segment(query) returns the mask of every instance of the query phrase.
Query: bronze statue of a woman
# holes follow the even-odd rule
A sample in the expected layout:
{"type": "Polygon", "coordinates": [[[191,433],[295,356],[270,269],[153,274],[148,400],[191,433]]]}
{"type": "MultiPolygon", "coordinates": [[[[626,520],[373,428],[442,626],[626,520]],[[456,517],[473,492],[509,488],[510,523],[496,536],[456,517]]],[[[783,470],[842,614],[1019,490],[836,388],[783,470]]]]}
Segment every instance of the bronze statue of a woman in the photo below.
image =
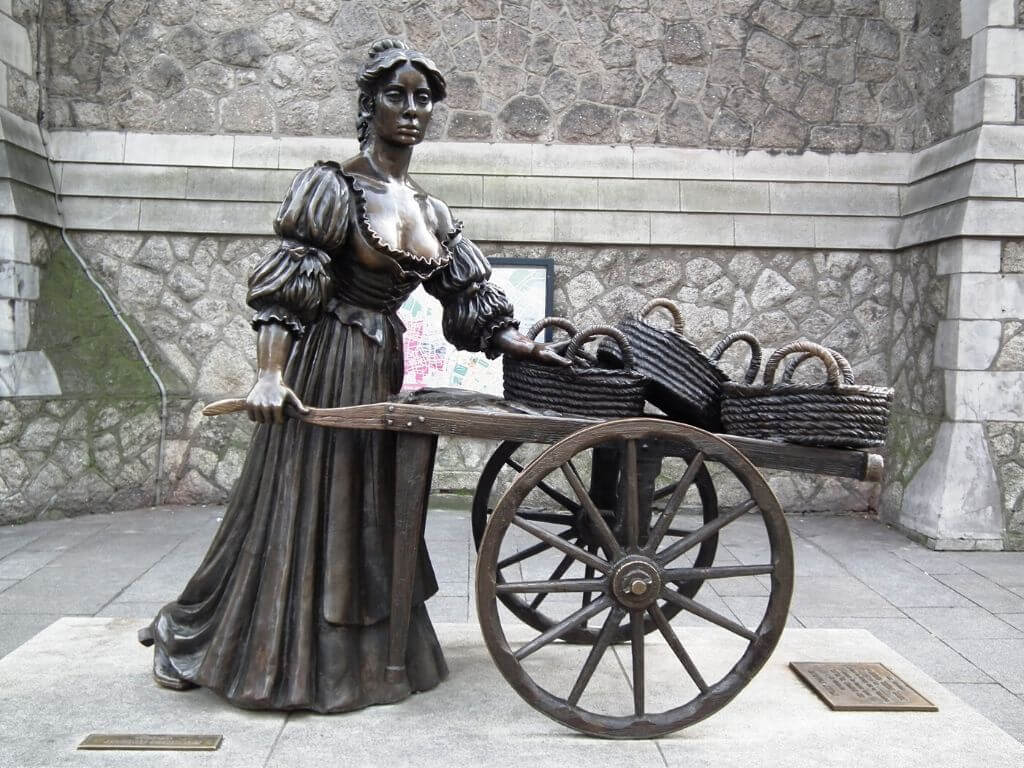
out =
{"type": "MultiPolygon", "coordinates": [[[[208,687],[242,708],[339,712],[393,700],[393,689],[384,679],[388,640],[394,513],[395,433],[323,429],[284,418],[285,408],[333,407],[383,401],[398,392],[403,376],[402,329],[396,310],[420,282],[444,305],[443,328],[447,339],[460,348],[496,356],[503,353],[559,364],[556,352],[519,334],[507,297],[488,281],[490,266],[443,202],[427,194],[407,175],[413,147],[423,139],[434,105],[445,97],[446,83],[432,61],[397,40],[376,42],[358,76],[360,153],[343,163],[320,162],[296,176],[274,222],[282,243],[250,276],[248,298],[257,332],[258,379],[247,398],[247,411],[257,423],[243,470],[210,550],[176,602],[166,605],[140,634],[141,642],[154,645],[154,677],[169,688],[208,687]]],[[[425,691],[446,677],[446,666],[423,602],[438,589],[425,549],[421,545],[408,641],[406,690],[425,691]]]]}

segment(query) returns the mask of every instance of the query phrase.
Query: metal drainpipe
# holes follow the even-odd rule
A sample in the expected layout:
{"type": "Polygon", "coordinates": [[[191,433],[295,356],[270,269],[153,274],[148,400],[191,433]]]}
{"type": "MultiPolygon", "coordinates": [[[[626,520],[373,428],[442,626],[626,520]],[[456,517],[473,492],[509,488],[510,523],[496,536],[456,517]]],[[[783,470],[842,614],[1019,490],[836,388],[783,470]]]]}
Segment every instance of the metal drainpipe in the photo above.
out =
{"type": "Polygon", "coordinates": [[[128,336],[157,387],[160,395],[160,429],[155,467],[154,505],[160,505],[162,501],[165,444],[167,428],[167,393],[165,385],[152,364],[140,341],[103,285],[96,279],[87,263],[81,256],[68,235],[61,202],[61,185],[57,182],[45,124],[45,86],[41,69],[43,36],[41,20],[44,13],[45,2],[41,2],[37,19],[36,81],[39,86],[38,126],[46,157],[48,170],[55,193],[55,201],[63,241],[128,336]]]}

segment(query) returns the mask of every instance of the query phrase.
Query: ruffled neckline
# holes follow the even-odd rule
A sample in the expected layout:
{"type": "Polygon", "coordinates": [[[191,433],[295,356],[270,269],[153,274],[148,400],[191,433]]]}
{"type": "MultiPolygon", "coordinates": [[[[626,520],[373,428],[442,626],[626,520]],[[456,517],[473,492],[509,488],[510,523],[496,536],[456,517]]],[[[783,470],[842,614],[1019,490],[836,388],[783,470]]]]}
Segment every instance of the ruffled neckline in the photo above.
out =
{"type": "MultiPolygon", "coordinates": [[[[366,193],[360,181],[352,174],[335,164],[337,172],[346,180],[354,195],[357,223],[363,236],[375,249],[394,260],[401,266],[408,264],[414,267],[424,267],[429,270],[428,275],[449,264],[453,256],[448,244],[461,232],[462,224],[456,221],[453,228],[444,239],[437,239],[440,247],[437,258],[425,258],[414,252],[391,245],[370,225],[366,202],[366,193]]],[[[414,270],[419,274],[419,270],[414,270]]]]}

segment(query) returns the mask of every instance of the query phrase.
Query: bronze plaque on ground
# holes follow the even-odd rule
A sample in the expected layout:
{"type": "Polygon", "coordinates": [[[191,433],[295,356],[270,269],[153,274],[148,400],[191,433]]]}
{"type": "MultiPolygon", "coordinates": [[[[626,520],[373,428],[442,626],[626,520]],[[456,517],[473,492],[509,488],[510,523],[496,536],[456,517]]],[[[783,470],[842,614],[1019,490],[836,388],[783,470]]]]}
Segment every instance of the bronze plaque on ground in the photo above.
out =
{"type": "Polygon", "coordinates": [[[885,666],[879,663],[845,663],[791,662],[789,666],[835,711],[938,711],[936,707],[885,666]]]}
{"type": "Polygon", "coordinates": [[[219,735],[159,734],[94,734],[87,735],[77,748],[81,750],[156,750],[179,751],[213,751],[219,748],[223,737],[219,735]]]}

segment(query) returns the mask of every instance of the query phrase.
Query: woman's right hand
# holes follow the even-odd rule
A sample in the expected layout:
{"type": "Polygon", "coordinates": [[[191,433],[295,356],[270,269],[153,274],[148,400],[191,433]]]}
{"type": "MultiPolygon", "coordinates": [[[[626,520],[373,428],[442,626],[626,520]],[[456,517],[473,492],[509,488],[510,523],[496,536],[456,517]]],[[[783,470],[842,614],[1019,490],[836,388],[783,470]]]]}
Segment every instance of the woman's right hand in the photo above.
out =
{"type": "Polygon", "coordinates": [[[297,411],[304,415],[309,413],[309,409],[303,405],[301,401],[294,391],[285,385],[280,374],[275,372],[268,372],[259,378],[249,393],[246,399],[246,409],[251,420],[261,423],[283,423],[285,419],[285,406],[290,405],[297,411]]]}

